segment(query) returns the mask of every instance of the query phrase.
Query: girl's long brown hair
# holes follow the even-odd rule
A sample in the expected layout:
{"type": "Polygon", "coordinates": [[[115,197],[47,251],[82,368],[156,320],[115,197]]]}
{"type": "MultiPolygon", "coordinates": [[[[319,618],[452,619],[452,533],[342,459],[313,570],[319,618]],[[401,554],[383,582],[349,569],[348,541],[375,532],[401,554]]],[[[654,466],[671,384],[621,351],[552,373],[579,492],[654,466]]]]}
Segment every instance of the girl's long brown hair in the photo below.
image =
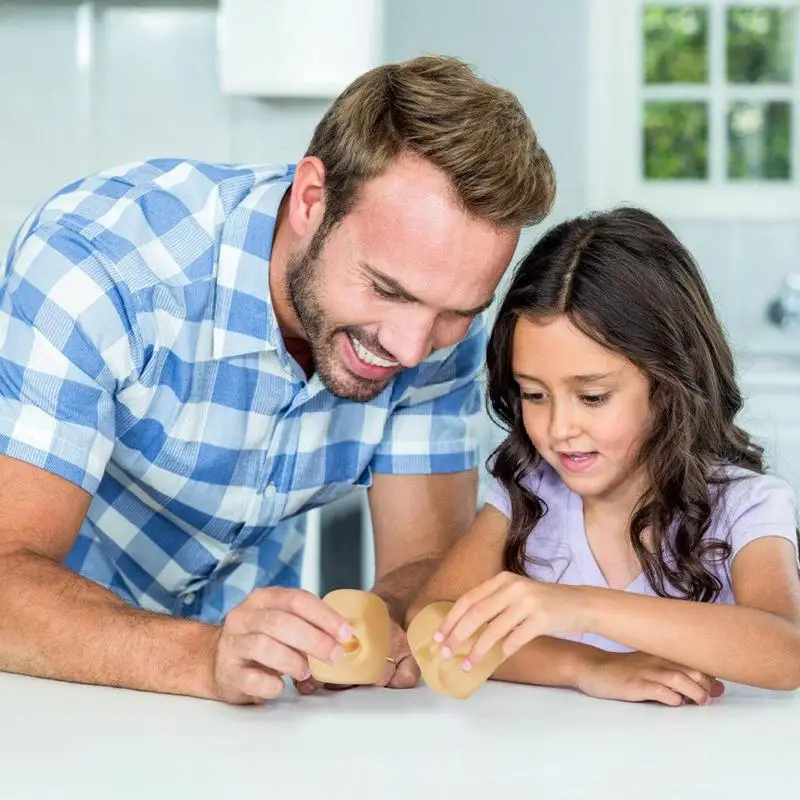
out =
{"type": "Polygon", "coordinates": [[[489,470],[509,492],[513,517],[504,555],[504,569],[526,575],[526,539],[546,510],[541,500],[520,485],[521,477],[540,460],[523,427],[519,388],[512,375],[512,342],[518,317],[541,318],[563,313],[589,337],[634,362],[649,380],[653,423],[641,451],[639,462],[647,472],[649,489],[640,499],[631,520],[630,539],[644,574],[657,594],[708,602],[715,600],[722,586],[709,567],[709,560],[728,559],[731,549],[729,541],[703,539],[728,479],[720,467],[735,465],[763,474],[763,451],[734,421],[744,402],[735,379],[734,359],[700,273],[690,254],[666,225],[641,209],[623,208],[587,215],[556,225],[537,243],[516,270],[491,334],[487,354],[489,412],[509,433],[491,457],[489,470]],[[652,540],[646,547],[645,535],[649,529],[652,540]]]}

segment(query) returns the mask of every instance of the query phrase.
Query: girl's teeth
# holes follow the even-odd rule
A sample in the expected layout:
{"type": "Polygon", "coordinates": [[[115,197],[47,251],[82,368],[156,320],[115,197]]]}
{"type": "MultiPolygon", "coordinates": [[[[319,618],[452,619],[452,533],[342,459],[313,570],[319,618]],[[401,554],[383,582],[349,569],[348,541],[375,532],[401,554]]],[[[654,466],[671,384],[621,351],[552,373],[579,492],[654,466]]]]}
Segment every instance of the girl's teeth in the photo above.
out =
{"type": "Polygon", "coordinates": [[[383,359],[374,354],[366,348],[354,337],[350,336],[350,339],[356,353],[361,360],[371,365],[387,368],[398,366],[398,362],[383,359]]]}

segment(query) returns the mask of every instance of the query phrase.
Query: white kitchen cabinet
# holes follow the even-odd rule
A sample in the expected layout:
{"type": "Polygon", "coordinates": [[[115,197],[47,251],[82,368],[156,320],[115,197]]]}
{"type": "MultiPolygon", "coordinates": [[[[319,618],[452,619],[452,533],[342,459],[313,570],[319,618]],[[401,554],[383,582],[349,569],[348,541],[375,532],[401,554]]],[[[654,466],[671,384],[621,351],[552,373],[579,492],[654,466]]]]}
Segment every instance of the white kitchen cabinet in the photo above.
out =
{"type": "Polygon", "coordinates": [[[220,84],[223,95],[244,95],[277,98],[333,98],[360,74],[382,62],[382,0],[229,0],[220,0],[218,23],[218,60],[220,84]]]}
{"type": "Polygon", "coordinates": [[[775,473],[789,481],[800,495],[800,353],[777,356],[752,358],[750,367],[743,373],[741,383],[746,402],[739,423],[764,447],[768,470],[775,473]]]}

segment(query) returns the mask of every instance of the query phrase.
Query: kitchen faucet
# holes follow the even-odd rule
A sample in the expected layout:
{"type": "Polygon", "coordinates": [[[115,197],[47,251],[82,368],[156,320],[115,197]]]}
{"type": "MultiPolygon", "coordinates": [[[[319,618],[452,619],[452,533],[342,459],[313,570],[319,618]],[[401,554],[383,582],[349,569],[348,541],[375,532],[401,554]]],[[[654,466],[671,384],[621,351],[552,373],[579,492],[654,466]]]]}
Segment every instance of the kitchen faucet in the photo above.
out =
{"type": "Polygon", "coordinates": [[[770,321],[777,326],[784,329],[798,325],[800,321],[800,273],[792,273],[783,279],[778,296],[768,305],[767,314],[770,321]]]}

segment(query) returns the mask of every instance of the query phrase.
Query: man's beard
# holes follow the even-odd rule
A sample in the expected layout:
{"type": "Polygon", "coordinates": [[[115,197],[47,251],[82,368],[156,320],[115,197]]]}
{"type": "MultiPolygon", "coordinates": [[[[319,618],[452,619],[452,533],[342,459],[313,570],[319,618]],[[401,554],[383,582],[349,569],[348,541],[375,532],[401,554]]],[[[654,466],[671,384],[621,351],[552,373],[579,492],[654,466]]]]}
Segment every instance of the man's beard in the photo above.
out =
{"type": "Polygon", "coordinates": [[[341,362],[337,370],[336,339],[338,334],[352,335],[367,344],[371,338],[361,333],[357,329],[345,326],[337,327],[329,325],[319,299],[322,291],[319,269],[320,264],[319,257],[324,241],[323,229],[319,229],[315,234],[307,250],[301,254],[292,254],[289,258],[286,269],[288,294],[291,305],[303,328],[311,350],[315,369],[326,388],[338,398],[360,402],[368,402],[381,393],[391,379],[380,381],[366,379],[352,373],[341,362]]]}

